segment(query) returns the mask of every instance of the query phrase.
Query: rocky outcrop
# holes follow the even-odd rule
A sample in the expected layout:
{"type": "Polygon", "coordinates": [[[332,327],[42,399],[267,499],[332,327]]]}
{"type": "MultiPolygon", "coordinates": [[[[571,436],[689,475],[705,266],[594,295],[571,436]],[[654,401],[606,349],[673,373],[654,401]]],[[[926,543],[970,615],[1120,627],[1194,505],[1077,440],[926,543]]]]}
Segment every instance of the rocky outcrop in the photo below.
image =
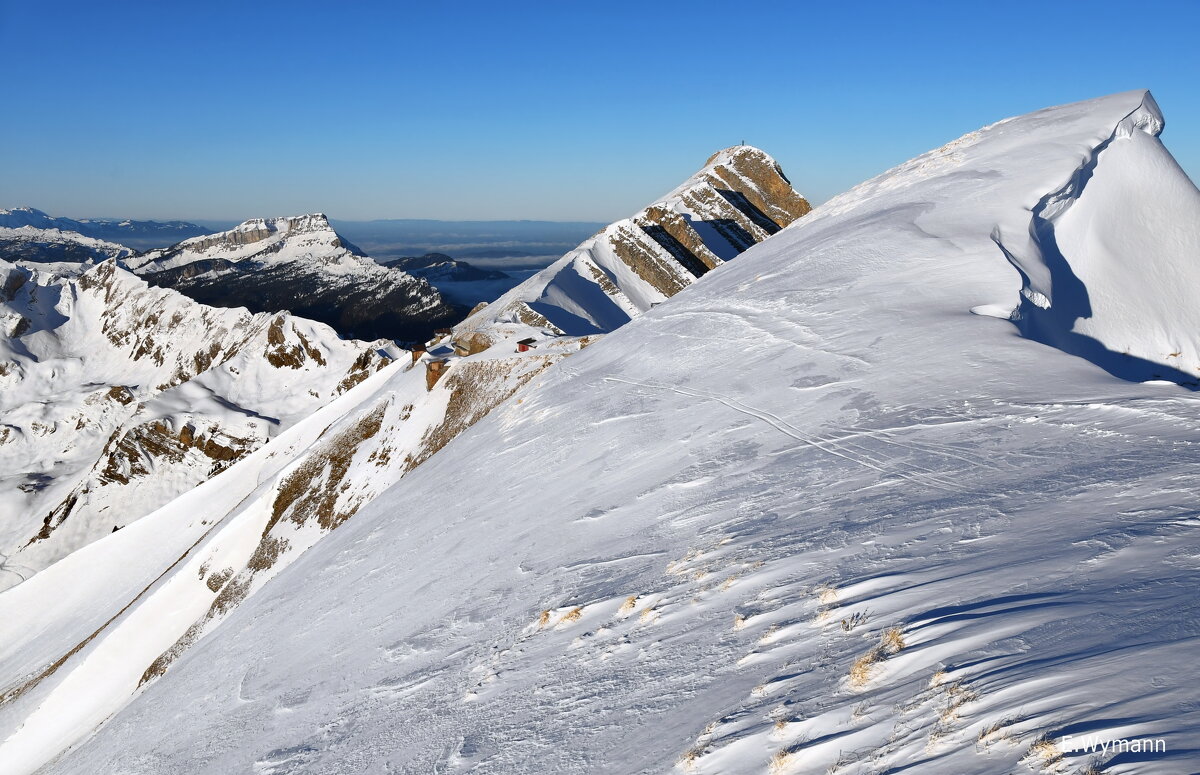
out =
{"type": "Polygon", "coordinates": [[[610,331],[675,294],[751,246],[770,237],[810,211],[809,203],[794,190],[776,161],[761,150],[747,146],[738,146],[715,153],[701,170],[667,196],[629,218],[613,223],[544,271],[516,287],[486,309],[472,314],[459,327],[470,331],[519,325],[561,335],[582,336],[610,331]]]}

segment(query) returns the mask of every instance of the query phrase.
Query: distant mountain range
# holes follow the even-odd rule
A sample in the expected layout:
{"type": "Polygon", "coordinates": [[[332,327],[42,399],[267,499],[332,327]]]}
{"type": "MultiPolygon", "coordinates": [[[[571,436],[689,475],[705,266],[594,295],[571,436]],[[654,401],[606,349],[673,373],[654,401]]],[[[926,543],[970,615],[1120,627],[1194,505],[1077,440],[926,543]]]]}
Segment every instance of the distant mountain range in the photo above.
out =
{"type": "Polygon", "coordinates": [[[481,269],[463,261],[458,261],[445,254],[439,253],[429,253],[422,256],[403,257],[385,262],[384,265],[404,271],[412,275],[425,278],[435,286],[447,282],[468,282],[506,279],[510,276],[501,271],[481,269]]]}
{"type": "Polygon", "coordinates": [[[33,227],[39,229],[54,229],[73,232],[89,237],[117,243],[140,251],[170,245],[189,238],[210,233],[210,229],[186,221],[170,221],[166,222],[106,219],[75,219],[51,216],[44,212],[31,207],[18,207],[11,209],[0,209],[0,227],[7,228],[33,227]]]}

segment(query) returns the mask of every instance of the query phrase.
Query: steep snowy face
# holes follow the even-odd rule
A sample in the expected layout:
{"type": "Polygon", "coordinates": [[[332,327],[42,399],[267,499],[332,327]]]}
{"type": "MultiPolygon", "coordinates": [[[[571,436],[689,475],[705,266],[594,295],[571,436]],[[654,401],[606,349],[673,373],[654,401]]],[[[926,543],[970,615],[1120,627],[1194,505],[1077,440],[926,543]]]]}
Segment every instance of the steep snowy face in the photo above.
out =
{"type": "Polygon", "coordinates": [[[464,322],[462,327],[474,330],[522,325],[549,332],[580,336],[611,331],[686,287],[700,277],[803,216],[811,209],[806,200],[795,192],[776,161],[761,150],[747,146],[738,146],[715,153],[702,169],[662,199],[629,218],[613,223],[547,268],[464,322]]]}
{"type": "Polygon", "coordinates": [[[133,255],[134,251],[126,246],[55,228],[39,228],[32,226],[23,226],[15,228],[0,227],[0,259],[12,262],[47,263],[98,263],[111,258],[123,259],[133,255]]]}
{"type": "Polygon", "coordinates": [[[344,335],[362,338],[425,339],[438,327],[449,325],[461,317],[462,312],[445,302],[429,282],[393,268],[381,266],[339,236],[322,213],[303,216],[249,220],[232,230],[187,240],[169,248],[150,252],[128,261],[127,266],[153,284],[172,288],[202,303],[223,307],[242,306],[256,312],[287,311],[329,324],[344,335]]]}
{"type": "Polygon", "coordinates": [[[220,471],[388,362],[380,343],[346,342],[325,326],[286,315],[260,315],[202,306],[174,292],[153,288],[110,261],[75,276],[62,276],[0,262],[0,489],[0,553],[4,556],[0,587],[12,586],[72,551],[134,521],[220,471]]]}

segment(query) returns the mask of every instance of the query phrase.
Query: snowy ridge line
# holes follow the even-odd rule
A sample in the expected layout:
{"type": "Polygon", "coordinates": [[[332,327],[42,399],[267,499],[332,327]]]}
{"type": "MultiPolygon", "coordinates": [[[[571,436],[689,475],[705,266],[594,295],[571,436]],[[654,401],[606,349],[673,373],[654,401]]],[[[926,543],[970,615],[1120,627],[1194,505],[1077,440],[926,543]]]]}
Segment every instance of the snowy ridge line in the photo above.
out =
{"type": "Polygon", "coordinates": [[[1023,335],[1088,360],[1120,378],[1138,381],[1165,380],[1200,390],[1200,345],[1182,332],[1200,323],[1200,315],[1174,321],[1161,315],[1163,290],[1169,293],[1196,280],[1186,257],[1200,251],[1200,239],[1193,229],[1163,243],[1164,253],[1153,266],[1159,286],[1152,289],[1136,267],[1144,261],[1143,246],[1154,243],[1154,235],[1182,219],[1200,200],[1200,193],[1161,145],[1158,137],[1164,126],[1163,116],[1150,92],[1144,92],[1138,106],[1117,121],[1109,135],[1092,147],[1064,184],[1041,196],[1032,209],[1026,236],[1013,241],[996,225],[991,238],[1021,278],[1019,302],[1009,316],[1023,335]],[[1141,192],[1146,168],[1162,167],[1166,173],[1158,189],[1141,192]],[[1116,196],[1129,201],[1129,213],[1101,218],[1099,209],[1111,207],[1116,196]]]}
{"type": "MultiPolygon", "coordinates": [[[[1151,95],[1147,92],[1138,107],[1126,114],[1114,127],[1111,134],[1087,153],[1080,165],[1062,186],[1042,196],[1032,209],[1029,230],[1031,258],[1021,259],[1007,247],[998,226],[992,232],[992,239],[1022,276],[1021,296],[1030,303],[1042,309],[1049,309],[1053,302],[1053,292],[1048,261],[1066,264],[1054,240],[1054,222],[1060,219],[1082,195],[1098,164],[1100,155],[1117,137],[1126,137],[1138,129],[1157,137],[1165,126],[1159,108],[1151,95]]],[[[1020,308],[1014,310],[1014,319],[1020,319],[1020,308]]]]}

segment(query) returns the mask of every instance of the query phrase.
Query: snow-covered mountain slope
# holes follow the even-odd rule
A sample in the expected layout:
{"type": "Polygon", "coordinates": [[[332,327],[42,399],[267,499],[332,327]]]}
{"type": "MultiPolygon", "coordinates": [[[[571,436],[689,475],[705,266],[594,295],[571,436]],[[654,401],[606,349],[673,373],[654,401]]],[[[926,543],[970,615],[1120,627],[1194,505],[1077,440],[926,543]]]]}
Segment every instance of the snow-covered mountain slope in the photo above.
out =
{"type": "Polygon", "coordinates": [[[176,243],[184,239],[209,233],[209,229],[185,221],[170,221],[166,222],[104,219],[75,219],[51,216],[30,206],[0,210],[0,227],[7,228],[33,227],[39,229],[73,232],[97,239],[116,242],[140,250],[152,249],[176,243]]]}
{"type": "Polygon", "coordinates": [[[47,229],[30,226],[23,226],[16,228],[0,227],[0,259],[12,262],[47,263],[98,263],[111,258],[120,259],[132,256],[135,252],[126,246],[54,228],[47,229]]]}
{"type": "Polygon", "coordinates": [[[109,261],[77,275],[64,276],[0,262],[0,514],[0,588],[11,586],[74,550],[136,520],[218,472],[387,363],[385,344],[343,341],[327,326],[294,317],[206,307],[171,291],[154,288],[109,261]]]}
{"type": "MultiPolygon", "coordinates": [[[[371,430],[332,425],[349,404],[363,408],[404,366],[389,367],[185,498],[0,595],[0,674],[15,676],[0,698],[0,761],[23,773],[57,755],[46,772],[532,772],[1010,773],[1015,772],[1195,773],[1200,767],[1198,514],[1200,407],[1193,391],[1172,384],[1123,382],[1088,360],[1024,336],[1010,321],[970,313],[1013,310],[1027,285],[995,240],[1028,268],[1058,259],[1011,247],[1039,203],[1093,166],[1070,211],[1107,221],[1139,216],[1116,189],[1090,183],[1134,176],[1127,142],[1146,160],[1138,190],[1179,192],[1161,144],[1116,130],[1151,103],[1136,91],[1014,118],[975,132],[865,183],[537,378],[305,552],[231,612],[216,603],[231,579],[213,568],[235,568],[262,547],[278,475],[330,425],[332,447],[355,449],[349,468],[372,465],[353,442],[371,430]],[[147,666],[216,604],[223,620],[158,674],[147,666]],[[269,494],[249,517],[237,507],[261,481],[269,494]],[[1066,738],[1105,744],[1094,753],[1064,752],[1066,738]]],[[[1189,281],[1192,264],[1172,265],[1173,247],[1192,239],[1200,213],[1171,210],[1185,217],[1145,236],[1137,255],[1146,268],[1105,314],[1105,335],[1150,342],[1135,304],[1154,297],[1165,320],[1188,318],[1166,286],[1189,281]]],[[[1096,254],[1060,244],[1059,255],[1080,279],[1096,254]]],[[[384,409],[376,434],[394,424],[384,409]]]]}
{"type": "Polygon", "coordinates": [[[559,260],[504,295],[486,309],[473,315],[459,327],[475,330],[522,324],[534,329],[577,336],[609,332],[693,283],[696,279],[796,220],[811,209],[806,200],[794,191],[776,161],[761,150],[748,146],[737,146],[715,153],[701,170],[663,198],[629,218],[611,224],[559,260]]]}
{"type": "MultiPolygon", "coordinates": [[[[407,362],[393,364],[282,434],[273,443],[108,540],[108,549],[78,551],[26,583],[36,589],[56,588],[60,597],[53,613],[23,610],[41,622],[56,619],[75,607],[87,612],[53,631],[39,634],[38,645],[59,652],[51,663],[16,638],[0,644],[0,674],[18,677],[0,688],[0,737],[7,737],[23,709],[38,708],[17,732],[22,750],[8,760],[19,770],[45,759],[120,708],[135,692],[159,677],[273,577],[399,479],[416,468],[548,366],[588,344],[588,340],[559,339],[532,352],[517,353],[502,347],[460,358],[440,348],[407,362]],[[122,581],[109,590],[77,588],[78,573],[120,556],[122,581]],[[135,589],[122,583],[156,567],[158,581],[135,589]],[[137,547],[150,540],[152,549],[127,553],[113,543],[137,547]],[[86,647],[91,657],[75,661],[69,659],[86,647]],[[91,696],[82,700],[77,693],[82,686],[91,696]]],[[[24,597],[19,587],[8,600],[24,597]]]]}
{"type": "Polygon", "coordinates": [[[191,239],[165,249],[152,251],[127,262],[128,267],[154,284],[173,288],[202,303],[218,306],[243,306],[255,312],[287,311],[331,325],[345,335],[364,339],[385,338],[416,340],[427,338],[435,328],[450,325],[462,317],[462,312],[445,302],[427,281],[376,263],[335,233],[323,213],[304,216],[250,220],[227,232],[191,239]]]}

